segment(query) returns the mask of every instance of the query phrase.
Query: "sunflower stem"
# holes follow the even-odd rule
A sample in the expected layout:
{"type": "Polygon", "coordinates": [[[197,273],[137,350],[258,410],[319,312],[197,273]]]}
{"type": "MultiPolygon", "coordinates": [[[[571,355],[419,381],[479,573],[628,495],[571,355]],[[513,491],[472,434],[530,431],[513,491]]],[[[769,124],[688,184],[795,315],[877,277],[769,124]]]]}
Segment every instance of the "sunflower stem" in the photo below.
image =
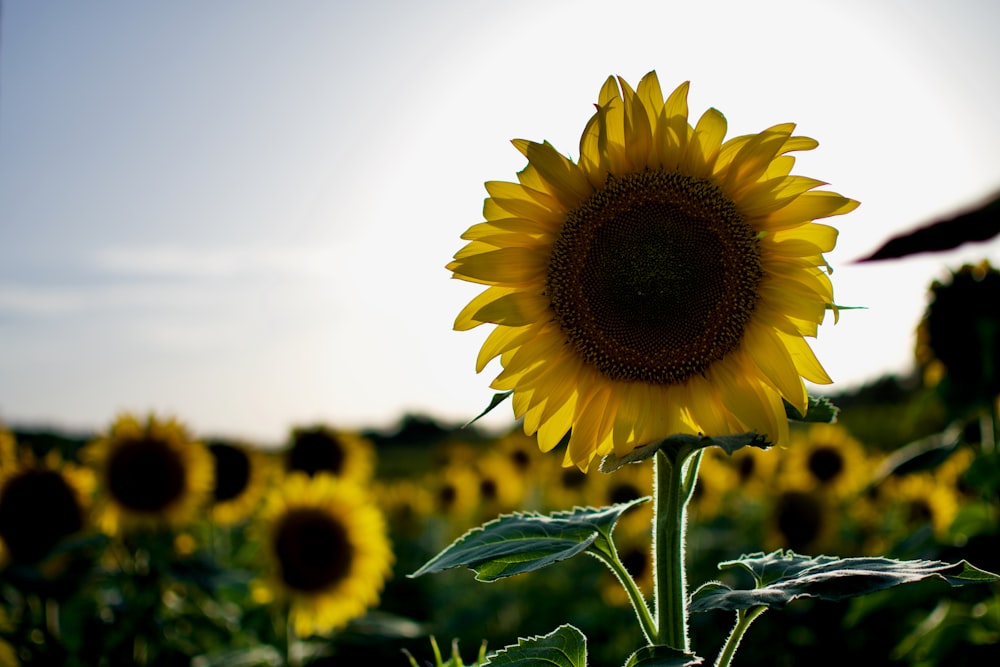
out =
{"type": "Polygon", "coordinates": [[[622,563],[612,542],[612,553],[609,555],[602,552],[591,552],[609,567],[621,583],[629,598],[647,642],[651,644],[655,643],[657,635],[657,626],[641,591],[633,578],[622,563]]]}
{"type": "Polygon", "coordinates": [[[655,456],[654,518],[653,543],[655,590],[655,604],[657,619],[657,642],[682,651],[688,651],[688,637],[686,599],[686,576],[684,562],[685,521],[685,507],[693,489],[693,481],[685,476],[684,461],[688,452],[680,452],[671,457],[661,449],[655,456]]]}
{"type": "Polygon", "coordinates": [[[737,610],[737,621],[725,643],[715,663],[715,667],[729,667],[743,636],[753,621],[768,608],[764,606],[759,606],[746,609],[737,610]]]}

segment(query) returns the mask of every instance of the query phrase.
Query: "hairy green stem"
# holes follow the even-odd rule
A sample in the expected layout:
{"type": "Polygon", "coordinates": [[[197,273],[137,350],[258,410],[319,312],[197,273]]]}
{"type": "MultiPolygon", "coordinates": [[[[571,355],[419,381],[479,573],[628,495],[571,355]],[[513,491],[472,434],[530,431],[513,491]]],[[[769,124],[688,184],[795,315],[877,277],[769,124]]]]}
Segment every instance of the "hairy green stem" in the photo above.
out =
{"type": "Polygon", "coordinates": [[[737,612],[737,620],[735,625],[725,643],[715,664],[715,667],[729,667],[733,657],[745,633],[754,620],[768,608],[763,606],[759,606],[748,609],[742,609],[737,612]]]}
{"type": "Polygon", "coordinates": [[[654,517],[653,542],[655,589],[655,602],[658,643],[683,651],[688,651],[687,613],[686,606],[686,576],[684,562],[685,506],[692,489],[687,487],[682,454],[671,458],[661,449],[655,457],[654,517]]]}
{"type": "Polygon", "coordinates": [[[630,600],[647,642],[653,645],[657,636],[657,627],[643,595],[633,578],[622,563],[612,543],[611,555],[601,551],[592,551],[593,555],[606,564],[620,581],[630,600]]]}

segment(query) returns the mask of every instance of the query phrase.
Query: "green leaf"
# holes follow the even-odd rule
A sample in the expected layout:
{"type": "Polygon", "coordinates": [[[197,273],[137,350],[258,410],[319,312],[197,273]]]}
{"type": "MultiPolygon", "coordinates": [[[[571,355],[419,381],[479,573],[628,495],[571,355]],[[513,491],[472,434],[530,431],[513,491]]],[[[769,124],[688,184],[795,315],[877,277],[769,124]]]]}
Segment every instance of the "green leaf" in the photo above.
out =
{"type": "Polygon", "coordinates": [[[536,667],[540,665],[551,665],[557,667],[585,667],[587,655],[586,648],[586,637],[572,625],[564,624],[548,635],[525,638],[519,638],[517,645],[508,646],[488,657],[482,665],[517,667],[536,667]]]}
{"type": "Polygon", "coordinates": [[[693,667],[703,664],[703,659],[693,654],[681,651],[675,648],[663,645],[651,645],[639,649],[630,656],[623,667],[693,667]]]}
{"type": "Polygon", "coordinates": [[[600,466],[600,472],[610,473],[628,464],[641,462],[650,458],[661,450],[665,451],[672,461],[685,458],[686,455],[703,448],[718,446],[730,454],[746,446],[752,446],[767,450],[772,444],[765,437],[754,432],[720,436],[706,436],[686,434],[676,434],[657,442],[639,447],[620,457],[612,453],[604,457],[600,466]]]}
{"type": "Polygon", "coordinates": [[[689,611],[698,612],[716,609],[737,610],[760,606],[780,608],[797,598],[810,597],[831,600],[850,598],[930,578],[940,579],[953,586],[1000,581],[1000,576],[973,567],[964,560],[955,564],[926,560],[901,561],[880,557],[837,558],[828,556],[810,557],[779,550],[768,554],[759,553],[720,563],[720,569],[742,568],[754,577],[756,588],[747,590],[733,589],[721,582],[709,582],[698,589],[691,597],[689,611]]]}
{"type": "Polygon", "coordinates": [[[463,425],[462,428],[470,426],[490,412],[513,394],[513,390],[495,393],[489,404],[481,413],[471,420],[463,425]]]}
{"type": "Polygon", "coordinates": [[[802,415],[796,407],[783,400],[786,416],[789,420],[813,423],[831,423],[835,421],[840,409],[832,403],[828,398],[824,397],[808,396],[808,402],[806,414],[802,415]]]}
{"type": "Polygon", "coordinates": [[[581,508],[544,515],[536,513],[517,513],[505,515],[469,531],[409,576],[414,577],[464,565],[475,571],[477,580],[490,582],[500,578],[537,570],[588,550],[606,550],[611,531],[622,513],[649,498],[641,498],[629,502],[598,509],[581,508]]]}

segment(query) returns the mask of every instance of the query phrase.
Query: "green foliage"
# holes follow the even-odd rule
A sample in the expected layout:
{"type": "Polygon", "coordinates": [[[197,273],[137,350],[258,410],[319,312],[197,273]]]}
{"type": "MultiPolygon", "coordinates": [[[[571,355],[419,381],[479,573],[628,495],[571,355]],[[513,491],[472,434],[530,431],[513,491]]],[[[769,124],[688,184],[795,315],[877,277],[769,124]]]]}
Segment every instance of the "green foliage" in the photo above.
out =
{"type": "Polygon", "coordinates": [[[807,410],[805,415],[801,414],[798,410],[787,401],[783,401],[785,409],[786,415],[789,420],[812,423],[831,423],[835,421],[839,413],[839,408],[831,402],[831,400],[825,397],[808,396],[807,410]]]}
{"type": "Polygon", "coordinates": [[[517,645],[509,646],[488,657],[482,665],[513,667],[535,667],[539,665],[550,665],[554,667],[585,667],[587,660],[587,646],[586,637],[573,625],[565,624],[547,635],[528,638],[519,638],[517,645]]]}
{"type": "Polygon", "coordinates": [[[478,580],[487,582],[514,575],[533,571],[572,557],[589,549],[608,551],[611,531],[619,518],[626,510],[648,499],[640,499],[600,509],[581,508],[544,515],[537,513],[516,513],[500,517],[468,532],[409,576],[414,577],[455,567],[464,566],[474,570],[478,580]]]}
{"type": "Polygon", "coordinates": [[[692,654],[668,646],[656,645],[641,648],[632,654],[626,662],[624,667],[694,667],[703,664],[703,659],[692,654]]]}
{"type": "Polygon", "coordinates": [[[747,590],[734,589],[720,582],[710,582],[700,587],[692,596],[689,608],[693,613],[717,609],[738,610],[761,606],[779,608],[798,598],[809,597],[830,600],[839,600],[867,594],[904,584],[931,578],[941,579],[953,586],[1000,581],[1000,576],[974,567],[965,561],[953,564],[927,560],[900,561],[881,557],[840,558],[827,556],[810,557],[780,550],[767,554],[754,554],[719,564],[720,569],[741,568],[752,574],[756,588],[747,590]]]}
{"type": "Polygon", "coordinates": [[[465,424],[463,428],[471,425],[489,413],[513,394],[513,390],[510,390],[496,393],[491,399],[490,403],[481,413],[465,424]]]}
{"type": "Polygon", "coordinates": [[[693,452],[713,446],[718,446],[729,454],[748,446],[767,449],[773,445],[765,437],[754,432],[711,437],[702,435],[677,434],[651,444],[639,447],[620,457],[614,454],[610,454],[604,457],[600,465],[600,472],[611,473],[628,464],[638,463],[650,459],[659,451],[664,451],[672,461],[682,461],[693,452]]]}

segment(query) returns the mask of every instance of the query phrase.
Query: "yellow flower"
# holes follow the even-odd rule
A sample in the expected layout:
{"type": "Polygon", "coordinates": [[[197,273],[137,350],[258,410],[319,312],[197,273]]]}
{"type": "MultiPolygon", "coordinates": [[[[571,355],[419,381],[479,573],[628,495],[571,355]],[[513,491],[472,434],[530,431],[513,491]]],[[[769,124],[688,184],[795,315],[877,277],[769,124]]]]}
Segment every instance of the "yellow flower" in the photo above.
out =
{"type": "Polygon", "coordinates": [[[863,447],[841,424],[811,424],[808,428],[793,431],[791,435],[791,445],[784,454],[778,484],[780,488],[792,487],[826,493],[837,499],[845,499],[861,491],[869,482],[873,469],[863,447]]]}
{"type": "Polygon", "coordinates": [[[40,462],[29,452],[17,458],[11,448],[11,457],[0,470],[0,563],[8,559],[22,563],[36,564],[45,559],[60,542],[84,529],[94,481],[89,471],[71,463],[64,463],[54,449],[40,462]]]}
{"type": "Polygon", "coordinates": [[[213,489],[213,503],[211,511],[213,521],[218,524],[229,525],[245,519],[257,506],[266,490],[269,478],[269,460],[263,453],[247,445],[233,442],[211,441],[206,445],[215,462],[215,483],[213,489]]]}
{"type": "Polygon", "coordinates": [[[286,452],[286,467],[289,472],[303,472],[310,476],[323,472],[330,474],[340,479],[349,480],[362,484],[368,482],[373,475],[375,455],[373,445],[369,440],[349,432],[337,431],[321,425],[308,428],[297,428],[292,431],[291,443],[286,452]]]}
{"type": "Polygon", "coordinates": [[[183,426],[173,418],[162,420],[150,414],[143,422],[131,414],[123,414],[112,424],[107,434],[90,443],[80,455],[96,471],[102,491],[98,503],[98,525],[110,536],[131,528],[151,528],[182,525],[193,522],[210,500],[214,483],[214,468],[211,456],[202,444],[192,439],[183,426]]]}
{"type": "Polygon", "coordinates": [[[546,143],[513,141],[529,162],[516,183],[488,182],[483,221],[462,235],[469,242],[448,265],[456,278],[489,286],[456,317],[455,328],[462,331],[487,323],[497,324],[480,351],[477,370],[498,356],[503,369],[491,386],[500,391],[513,390],[513,407],[527,434],[537,433],[540,449],[548,452],[571,430],[564,462],[586,471],[596,455],[625,454],[638,446],[678,433],[719,435],[755,431],[780,444],[787,439],[788,428],[782,398],[804,412],[807,398],[802,378],[818,383],[831,382],[803,337],[814,336],[833,298],[823,253],[834,249],[837,230],[811,221],[851,211],[858,203],[831,192],[814,191],[822,182],[790,174],[795,160],[788,153],[815,148],[814,139],[792,136],[793,124],[777,125],[757,134],[724,140],[726,120],[712,108],[693,127],[688,123],[687,82],[664,99],[655,73],[649,73],[634,91],[624,80],[609,78],[600,93],[596,112],[582,134],[579,160],[575,164],[546,143]]]}
{"type": "Polygon", "coordinates": [[[256,600],[282,600],[288,604],[291,626],[299,637],[326,633],[339,628],[378,604],[381,591],[390,573],[393,559],[382,514],[358,486],[322,472],[312,477],[294,472],[268,497],[257,528],[270,565],[270,575],[264,587],[259,585],[253,595],[256,600]]]}

